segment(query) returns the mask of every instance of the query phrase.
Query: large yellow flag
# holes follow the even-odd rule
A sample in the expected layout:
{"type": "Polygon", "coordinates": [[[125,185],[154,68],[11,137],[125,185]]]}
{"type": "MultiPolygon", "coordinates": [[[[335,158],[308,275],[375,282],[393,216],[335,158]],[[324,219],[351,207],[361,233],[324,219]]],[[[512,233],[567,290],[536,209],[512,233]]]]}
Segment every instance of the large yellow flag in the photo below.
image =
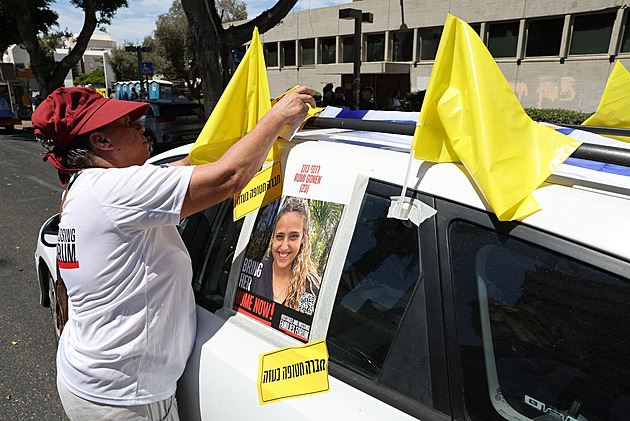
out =
{"type": "MultiPolygon", "coordinates": [[[[630,128],[630,96],[627,89],[630,85],[630,74],[621,63],[617,61],[609,77],[599,105],[595,114],[594,114],[581,124],[585,125],[622,128],[630,128]]],[[[605,136],[613,138],[630,143],[630,137],[605,135],[605,136]]]]}
{"type": "Polygon", "coordinates": [[[437,162],[461,162],[473,179],[498,218],[503,221],[523,218],[539,210],[539,206],[531,194],[581,143],[532,121],[527,115],[489,52],[474,30],[463,21],[448,14],[412,144],[415,158],[437,162]]]}
{"type": "MultiPolygon", "coordinates": [[[[251,44],[214,109],[193,147],[189,155],[191,164],[202,164],[216,161],[236,142],[253,129],[256,124],[265,113],[271,109],[270,95],[265,63],[257,26],[254,30],[251,44]]],[[[275,160],[279,153],[275,143],[265,162],[275,160]]]]}

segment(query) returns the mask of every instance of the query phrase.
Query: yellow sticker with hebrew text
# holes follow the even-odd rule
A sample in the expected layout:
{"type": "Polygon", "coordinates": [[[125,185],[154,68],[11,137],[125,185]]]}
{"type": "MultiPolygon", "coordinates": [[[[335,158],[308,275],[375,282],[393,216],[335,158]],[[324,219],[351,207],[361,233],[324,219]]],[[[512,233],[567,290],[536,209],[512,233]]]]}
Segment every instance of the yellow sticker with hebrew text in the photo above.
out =
{"type": "Polygon", "coordinates": [[[282,348],[259,356],[258,388],[259,400],[261,405],[286,399],[301,397],[322,393],[329,391],[328,370],[328,354],[325,339],[302,345],[282,348]]]}

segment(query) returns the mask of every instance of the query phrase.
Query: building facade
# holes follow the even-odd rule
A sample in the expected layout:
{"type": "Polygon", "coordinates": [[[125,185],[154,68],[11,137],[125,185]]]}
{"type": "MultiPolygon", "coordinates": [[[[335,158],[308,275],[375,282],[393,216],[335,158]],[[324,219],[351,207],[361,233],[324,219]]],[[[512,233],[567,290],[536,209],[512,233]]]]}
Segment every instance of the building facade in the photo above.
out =
{"type": "Polygon", "coordinates": [[[345,87],[349,98],[352,89],[354,50],[354,21],[339,19],[339,9],[351,8],[373,13],[373,23],[362,23],[361,64],[361,87],[370,86],[375,89],[377,102],[381,105],[395,88],[404,93],[426,89],[445,20],[449,13],[467,22],[481,37],[524,107],[565,109],[592,113],[597,108],[609,74],[618,59],[628,68],[630,64],[630,28],[626,30],[630,0],[560,0],[553,2],[542,0],[454,0],[447,2],[423,0],[359,0],[351,3],[290,13],[275,27],[261,35],[266,58],[270,88],[273,97],[298,84],[307,84],[321,92],[326,83],[345,87]]]}

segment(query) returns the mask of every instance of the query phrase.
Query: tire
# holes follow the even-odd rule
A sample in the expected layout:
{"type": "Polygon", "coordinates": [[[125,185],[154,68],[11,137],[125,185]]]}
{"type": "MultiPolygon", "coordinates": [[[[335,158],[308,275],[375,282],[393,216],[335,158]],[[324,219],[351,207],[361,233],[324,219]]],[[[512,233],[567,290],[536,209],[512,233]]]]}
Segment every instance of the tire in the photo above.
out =
{"type": "Polygon", "coordinates": [[[50,306],[53,326],[57,343],[60,337],[59,322],[57,315],[57,302],[55,290],[55,281],[53,277],[49,271],[46,271],[46,273],[48,284],[48,295],[50,306]]]}
{"type": "Polygon", "coordinates": [[[151,157],[155,155],[157,150],[157,144],[155,136],[150,132],[145,132],[145,136],[149,144],[150,149],[151,153],[151,157]]]}

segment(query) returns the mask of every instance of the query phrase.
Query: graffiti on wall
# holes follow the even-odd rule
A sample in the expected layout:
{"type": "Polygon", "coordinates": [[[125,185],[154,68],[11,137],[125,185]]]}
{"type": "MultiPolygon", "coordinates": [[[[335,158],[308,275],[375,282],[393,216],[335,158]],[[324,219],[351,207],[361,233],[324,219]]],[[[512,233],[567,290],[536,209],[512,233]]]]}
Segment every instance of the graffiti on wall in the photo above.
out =
{"type": "MultiPolygon", "coordinates": [[[[536,93],[538,96],[538,100],[536,104],[537,108],[541,109],[544,101],[549,101],[554,103],[558,101],[571,101],[575,98],[576,94],[574,87],[575,79],[572,77],[561,77],[560,82],[554,81],[546,81],[536,89],[536,93]]],[[[529,89],[526,82],[520,82],[516,83],[509,82],[510,86],[521,103],[523,98],[529,96],[529,89]]]]}

